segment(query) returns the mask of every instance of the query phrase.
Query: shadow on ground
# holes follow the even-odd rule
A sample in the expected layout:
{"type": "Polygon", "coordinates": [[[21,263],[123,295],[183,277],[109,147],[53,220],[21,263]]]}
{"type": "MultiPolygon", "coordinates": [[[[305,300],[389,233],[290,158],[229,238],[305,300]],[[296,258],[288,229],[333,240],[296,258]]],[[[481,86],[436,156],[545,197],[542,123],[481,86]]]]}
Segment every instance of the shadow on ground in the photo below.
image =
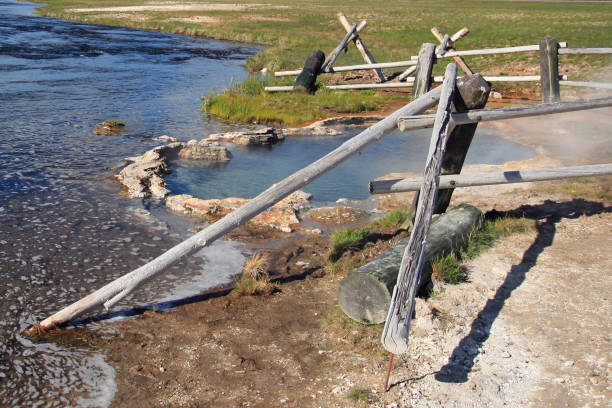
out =
{"type": "Polygon", "coordinates": [[[448,363],[439,370],[434,376],[438,381],[452,383],[462,383],[467,382],[469,373],[474,365],[474,361],[480,348],[489,337],[491,328],[493,323],[500,313],[506,301],[519,286],[525,281],[527,273],[534,267],[540,254],[548,247],[552,245],[556,230],[556,224],[563,219],[573,219],[583,216],[591,216],[599,214],[612,212],[612,207],[605,206],[601,203],[579,199],[559,203],[549,200],[537,206],[524,205],[514,210],[504,212],[492,211],[486,214],[487,219],[494,219],[500,217],[522,217],[537,220],[537,235],[535,240],[525,252],[519,264],[512,266],[502,285],[498,288],[493,298],[488,300],[485,306],[472,323],[470,332],[464,337],[453,351],[448,363]]]}

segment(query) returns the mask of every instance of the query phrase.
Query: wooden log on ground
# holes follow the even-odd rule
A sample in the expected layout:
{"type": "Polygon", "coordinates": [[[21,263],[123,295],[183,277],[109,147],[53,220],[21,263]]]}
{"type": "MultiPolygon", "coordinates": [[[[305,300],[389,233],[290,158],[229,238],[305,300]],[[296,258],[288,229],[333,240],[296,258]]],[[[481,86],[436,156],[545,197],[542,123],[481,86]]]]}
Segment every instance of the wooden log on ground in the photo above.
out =
{"type": "MultiPolygon", "coordinates": [[[[355,45],[361,54],[365,62],[369,64],[373,64],[376,62],[365,45],[358,35],[352,39],[355,45]]],[[[342,12],[338,12],[337,17],[347,32],[351,26],[348,20],[342,12]]],[[[381,69],[377,68],[373,70],[381,82],[385,82],[386,78],[381,69]]]]}
{"type": "Polygon", "coordinates": [[[435,89],[404,106],[374,125],[366,129],[323,157],[273,185],[241,207],[187,239],[141,267],[111,282],[89,295],[54,314],[27,331],[30,334],[36,334],[37,330],[45,330],[64,324],[89,311],[103,304],[107,309],[140,286],[183,258],[194,253],[207,246],[227,233],[238,227],[292,193],[305,186],[346,160],[382,138],[396,129],[397,119],[401,116],[418,114],[423,112],[436,104],[439,99],[440,89],[435,89]]]}
{"type": "MultiPolygon", "coordinates": [[[[448,138],[442,164],[441,174],[443,175],[460,173],[478,124],[477,122],[468,124],[456,125],[448,138]]],[[[484,80],[480,74],[461,77],[457,81],[457,88],[458,92],[455,93],[454,104],[456,112],[463,112],[475,109],[483,109],[486,105],[491,88],[489,84],[484,80]]],[[[436,204],[434,210],[435,214],[444,213],[448,207],[453,193],[453,189],[448,189],[439,192],[436,204]]]]}
{"type": "Polygon", "coordinates": [[[421,48],[419,55],[418,62],[412,94],[413,97],[418,97],[429,91],[431,84],[431,76],[433,65],[435,62],[435,48],[434,44],[428,43],[424,43],[421,48]]]}
{"type": "Polygon", "coordinates": [[[541,39],[539,44],[540,52],[540,68],[542,103],[556,102],[560,100],[559,76],[558,69],[558,42],[553,38],[549,36],[546,36],[541,39]]]}
{"type": "MultiPolygon", "coordinates": [[[[439,186],[439,190],[455,188],[490,185],[519,183],[561,179],[583,177],[600,176],[612,174],[612,163],[604,164],[577,166],[543,169],[514,171],[494,172],[460,175],[460,174],[440,176],[439,186]]],[[[414,178],[410,179],[401,179],[372,181],[369,186],[371,194],[384,194],[415,191],[419,190],[422,183],[422,178],[414,178]]]]}
{"type": "MultiPolygon", "coordinates": [[[[485,110],[476,110],[460,113],[451,113],[451,119],[455,125],[485,121],[505,120],[517,118],[537,116],[551,114],[577,111],[591,109],[595,109],[612,106],[612,97],[594,99],[571,102],[561,102],[528,106],[485,110]]],[[[433,126],[435,115],[421,115],[417,116],[400,118],[398,122],[398,128],[403,131],[407,131],[417,129],[431,128],[433,126]]]]}
{"type": "MultiPolygon", "coordinates": [[[[384,321],[388,311],[392,292],[397,280],[398,273],[405,247],[408,243],[409,238],[404,238],[393,247],[374,260],[356,270],[340,281],[337,295],[339,305],[346,315],[359,322],[369,324],[378,324],[384,321]]],[[[432,266],[433,262],[436,258],[460,249],[464,246],[470,233],[481,224],[482,216],[481,211],[471,205],[463,204],[452,209],[440,216],[432,223],[427,239],[424,268],[418,283],[419,292],[423,293],[431,280],[432,266]]]]}
{"type": "Polygon", "coordinates": [[[353,36],[356,32],[357,26],[355,23],[348,31],[346,35],[339,45],[328,55],[323,64],[321,70],[325,72],[333,72],[333,65],[340,54],[346,47],[348,42],[353,36]]]}
{"type": "Polygon", "coordinates": [[[386,350],[394,354],[402,354],[407,350],[410,324],[414,306],[414,301],[418,286],[418,279],[421,273],[424,262],[425,244],[429,232],[434,206],[437,198],[438,182],[445,145],[450,129],[450,116],[454,94],[457,72],[457,65],[448,63],[446,70],[436,117],[432,133],[428,156],[423,177],[424,181],[420,190],[419,201],[413,229],[408,244],[405,249],[396,284],[394,288],[387,316],[381,337],[381,341],[386,350]]]}
{"type": "Polygon", "coordinates": [[[315,84],[317,76],[320,71],[325,58],[324,52],[317,50],[310,54],[306,61],[303,69],[298,77],[297,77],[293,87],[293,90],[306,93],[314,94],[316,90],[315,84]]]}
{"type": "MultiPolygon", "coordinates": [[[[461,56],[452,56],[453,59],[458,66],[468,75],[472,75],[474,73],[470,68],[465,62],[461,56]]],[[[432,34],[436,37],[441,44],[444,43],[444,36],[436,26],[431,29],[432,34]]],[[[455,48],[450,45],[443,50],[444,54],[448,51],[456,51],[455,48]]]]}

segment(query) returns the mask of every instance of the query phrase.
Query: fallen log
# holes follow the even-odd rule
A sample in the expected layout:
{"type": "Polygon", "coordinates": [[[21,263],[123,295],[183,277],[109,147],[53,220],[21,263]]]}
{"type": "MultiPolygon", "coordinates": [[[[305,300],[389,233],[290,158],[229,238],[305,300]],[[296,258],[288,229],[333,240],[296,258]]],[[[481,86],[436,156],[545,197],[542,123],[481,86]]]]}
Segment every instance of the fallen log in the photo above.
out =
{"type": "MultiPolygon", "coordinates": [[[[340,307],[346,315],[359,322],[369,324],[376,324],[384,322],[389,306],[392,292],[396,282],[401,261],[409,238],[404,238],[395,246],[371,262],[359,268],[342,280],[340,282],[337,295],[340,307]]],[[[426,245],[425,262],[418,286],[421,293],[430,281],[432,270],[432,262],[438,257],[460,249],[465,245],[469,234],[482,222],[482,213],[477,208],[467,204],[463,204],[450,210],[436,219],[431,225],[426,245]]]]}
{"type": "Polygon", "coordinates": [[[324,53],[317,49],[310,54],[306,61],[303,69],[297,78],[292,89],[295,91],[314,94],[316,90],[315,84],[317,76],[320,71],[325,59],[324,53]]]}

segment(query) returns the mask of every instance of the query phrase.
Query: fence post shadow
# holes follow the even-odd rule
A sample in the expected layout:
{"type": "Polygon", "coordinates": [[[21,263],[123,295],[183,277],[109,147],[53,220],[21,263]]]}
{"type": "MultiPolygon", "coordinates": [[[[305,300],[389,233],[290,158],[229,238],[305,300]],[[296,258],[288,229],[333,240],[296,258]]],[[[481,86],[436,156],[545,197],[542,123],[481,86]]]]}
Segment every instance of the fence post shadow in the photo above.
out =
{"type": "Polygon", "coordinates": [[[527,273],[534,267],[540,254],[548,247],[552,245],[556,230],[556,224],[564,218],[577,218],[583,215],[590,216],[602,213],[612,212],[612,207],[605,207],[603,204],[582,199],[574,199],[560,204],[547,199],[543,204],[534,206],[524,205],[515,210],[501,213],[494,210],[493,217],[506,216],[521,216],[537,220],[537,235],[535,240],[524,253],[520,263],[512,266],[504,281],[498,288],[493,298],[488,300],[471,325],[470,331],[459,343],[452,352],[448,362],[434,375],[437,381],[451,383],[463,383],[468,381],[468,374],[474,365],[474,360],[478,356],[480,348],[489,337],[491,328],[493,323],[500,313],[505,303],[516,289],[525,281],[527,273]]]}

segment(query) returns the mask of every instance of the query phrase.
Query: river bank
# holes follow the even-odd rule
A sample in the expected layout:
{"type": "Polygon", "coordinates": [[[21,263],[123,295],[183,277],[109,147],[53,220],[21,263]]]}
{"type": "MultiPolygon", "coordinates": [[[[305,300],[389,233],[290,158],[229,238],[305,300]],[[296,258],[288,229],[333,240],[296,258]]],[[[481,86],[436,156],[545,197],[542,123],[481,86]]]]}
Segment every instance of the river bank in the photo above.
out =
{"type": "MultiPolygon", "coordinates": [[[[459,50],[535,44],[545,35],[550,35],[575,47],[607,47],[612,39],[609,30],[602,29],[612,17],[612,5],[607,3],[555,2],[493,2],[465,1],[460,6],[449,0],[434,2],[428,0],[390,3],[382,7],[373,0],[350,3],[334,0],[321,0],[310,2],[308,7],[281,0],[272,0],[264,4],[254,0],[233,3],[228,1],[210,2],[203,1],[150,3],[139,0],[121,0],[106,4],[84,0],[75,1],[51,0],[37,11],[43,15],[90,23],[129,27],[229,40],[264,45],[264,49],[246,61],[246,67],[252,73],[302,68],[306,58],[313,50],[320,49],[328,54],[346,34],[335,15],[341,10],[351,22],[369,21],[361,36],[377,62],[405,60],[417,54],[422,42],[436,42],[429,30],[434,26],[452,34],[466,25],[471,32],[457,44],[459,50]]],[[[248,123],[254,122],[295,126],[304,122],[324,118],[335,113],[353,113],[385,111],[409,94],[386,91],[329,92],[321,90],[315,96],[284,93],[269,94],[263,91],[263,85],[290,85],[296,78],[255,77],[243,81],[237,81],[227,89],[220,87],[206,96],[203,105],[204,110],[223,119],[248,123]]],[[[539,71],[538,54],[528,53],[465,57],[473,71],[488,75],[537,75],[539,71]]],[[[572,80],[597,77],[597,72],[611,61],[609,56],[565,56],[560,59],[560,73],[568,74],[572,80]]],[[[349,73],[320,76],[319,81],[323,84],[349,81],[376,82],[367,70],[349,73]]],[[[346,53],[341,54],[336,65],[350,65],[364,63],[355,47],[349,46],[346,53]]],[[[516,89],[518,85],[499,83],[495,87],[503,93],[516,89]]],[[[434,75],[442,75],[446,64],[435,64],[434,75]]],[[[520,89],[535,90],[535,85],[521,84],[520,89]]],[[[394,70],[385,70],[387,76],[394,76],[394,70]]]]}

